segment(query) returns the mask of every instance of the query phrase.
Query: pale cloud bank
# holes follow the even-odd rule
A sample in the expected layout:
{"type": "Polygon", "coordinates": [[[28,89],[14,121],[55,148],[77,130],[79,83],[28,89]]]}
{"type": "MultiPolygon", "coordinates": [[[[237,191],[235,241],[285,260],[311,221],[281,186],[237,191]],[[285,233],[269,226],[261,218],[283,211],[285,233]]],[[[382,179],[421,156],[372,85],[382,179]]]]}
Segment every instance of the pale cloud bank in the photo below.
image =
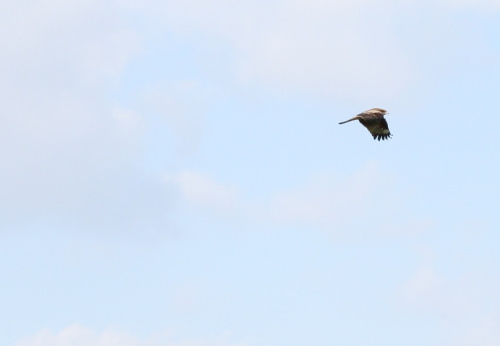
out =
{"type": "Polygon", "coordinates": [[[29,1],[2,4],[0,14],[0,40],[4,53],[0,58],[0,73],[2,80],[0,87],[0,156],[3,168],[0,175],[2,183],[0,201],[1,213],[1,229],[8,230],[25,223],[34,223],[41,220],[57,225],[111,228],[132,227],[164,227],[168,202],[160,180],[144,171],[138,164],[143,119],[135,110],[115,104],[110,96],[111,91],[137,48],[137,35],[125,25],[119,12],[115,7],[98,2],[58,1],[44,2],[29,1]]]}
{"type": "Polygon", "coordinates": [[[395,191],[388,178],[384,177],[375,163],[370,163],[349,175],[343,175],[330,173],[314,174],[300,184],[269,193],[266,197],[256,200],[246,196],[244,186],[224,184],[205,174],[192,171],[186,171],[164,177],[166,184],[179,193],[181,199],[189,206],[225,217],[237,218],[242,221],[278,225],[312,227],[336,234],[342,233],[341,229],[350,226],[367,226],[359,229],[368,229],[375,234],[388,234],[416,233],[429,226],[425,223],[403,225],[404,230],[396,230],[400,219],[391,220],[399,210],[404,210],[404,206],[398,204],[395,191]]]}
{"type": "MultiPolygon", "coordinates": [[[[202,37],[205,48],[229,50],[231,58],[226,57],[230,72],[240,85],[257,85],[276,90],[304,93],[359,102],[370,100],[374,102],[380,100],[396,102],[410,91],[412,87],[424,81],[429,54],[443,54],[443,47],[449,46],[454,51],[451,37],[452,33],[440,19],[444,9],[448,14],[465,9],[475,9],[479,10],[500,8],[498,0],[471,1],[465,0],[446,0],[429,2],[409,1],[403,3],[392,0],[374,2],[365,0],[349,1],[302,0],[282,1],[231,1],[176,0],[165,2],[151,0],[135,4],[155,22],[157,30],[166,30],[184,38],[202,37]],[[426,13],[426,26],[417,28],[410,26],[401,31],[401,23],[413,12],[426,13]],[[429,43],[444,35],[450,37],[449,41],[440,41],[430,48],[429,43]]],[[[219,64],[207,56],[209,66],[219,64]]]]}
{"type": "Polygon", "coordinates": [[[350,98],[360,94],[381,97],[390,95],[403,89],[412,81],[415,68],[405,52],[398,48],[399,39],[390,24],[393,13],[385,10],[384,4],[375,6],[365,1],[286,1],[265,2],[243,1],[207,1],[189,0],[164,3],[151,2],[151,6],[156,9],[155,14],[162,22],[162,26],[181,35],[200,33],[219,45],[229,44],[235,51],[232,72],[241,84],[256,83],[283,90],[317,93],[329,96],[339,95],[350,98]],[[377,25],[372,24],[373,15],[377,17],[377,25]]]}

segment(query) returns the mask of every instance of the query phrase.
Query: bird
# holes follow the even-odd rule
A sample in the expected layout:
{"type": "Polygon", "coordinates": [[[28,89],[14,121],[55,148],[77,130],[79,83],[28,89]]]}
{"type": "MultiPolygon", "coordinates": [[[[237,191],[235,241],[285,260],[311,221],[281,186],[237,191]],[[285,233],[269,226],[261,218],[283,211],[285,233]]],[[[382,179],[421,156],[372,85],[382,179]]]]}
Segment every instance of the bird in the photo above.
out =
{"type": "Polygon", "coordinates": [[[343,124],[355,120],[359,120],[359,122],[367,128],[375,140],[376,139],[380,141],[381,139],[383,140],[391,138],[392,136],[388,127],[387,121],[385,120],[384,115],[388,113],[386,110],[379,108],[373,108],[363,112],[348,120],[338,123],[343,124]]]}

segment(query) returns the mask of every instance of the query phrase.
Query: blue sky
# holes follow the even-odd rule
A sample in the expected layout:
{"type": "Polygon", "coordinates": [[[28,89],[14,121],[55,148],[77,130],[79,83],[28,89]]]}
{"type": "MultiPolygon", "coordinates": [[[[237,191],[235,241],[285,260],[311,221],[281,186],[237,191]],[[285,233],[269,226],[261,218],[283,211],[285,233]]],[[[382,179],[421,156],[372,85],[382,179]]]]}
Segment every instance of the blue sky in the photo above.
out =
{"type": "Polygon", "coordinates": [[[2,279],[0,344],[18,346],[253,346],[332,345],[499,345],[500,316],[499,197],[498,106],[500,95],[500,3],[496,0],[384,1],[258,1],[203,0],[27,1],[1,4],[0,111],[0,247],[0,275],[2,279]],[[337,123],[373,106],[385,108],[393,139],[375,142],[365,128],[354,122],[341,126],[337,123]]]}

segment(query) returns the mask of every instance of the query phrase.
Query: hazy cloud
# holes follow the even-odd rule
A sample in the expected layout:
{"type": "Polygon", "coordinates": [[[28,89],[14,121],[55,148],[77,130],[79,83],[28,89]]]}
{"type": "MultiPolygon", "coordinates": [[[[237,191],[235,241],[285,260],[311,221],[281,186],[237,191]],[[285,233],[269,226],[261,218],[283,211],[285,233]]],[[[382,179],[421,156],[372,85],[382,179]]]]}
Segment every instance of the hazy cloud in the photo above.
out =
{"type": "Polygon", "coordinates": [[[132,110],[115,104],[109,96],[120,74],[136,48],[138,38],[121,22],[119,9],[98,2],[54,1],[45,2],[29,1],[9,5],[3,4],[0,16],[0,43],[5,51],[0,60],[0,157],[3,167],[0,176],[2,182],[0,202],[3,229],[38,220],[48,221],[56,225],[89,226],[95,228],[144,227],[158,227],[165,223],[165,213],[168,202],[160,180],[141,169],[137,161],[140,150],[141,116],[132,110]]]}
{"type": "Polygon", "coordinates": [[[75,324],[64,329],[57,333],[54,333],[49,330],[43,330],[32,336],[26,337],[15,344],[15,346],[244,346],[244,343],[238,343],[230,341],[229,335],[223,335],[217,338],[213,338],[202,340],[192,340],[168,341],[168,339],[172,340],[173,336],[153,336],[146,339],[139,339],[128,333],[112,329],[101,332],[97,332],[91,329],[75,324]]]}
{"type": "MultiPolygon", "coordinates": [[[[256,86],[274,90],[360,102],[376,103],[382,101],[395,103],[406,97],[411,98],[415,88],[435,76],[435,71],[429,71],[429,66],[442,70],[447,61],[460,61],[464,59],[458,52],[463,44],[478,45],[475,38],[451,28],[462,24],[458,11],[472,7],[479,10],[500,8],[498,0],[487,0],[476,2],[467,0],[415,1],[400,2],[392,0],[374,2],[365,0],[349,1],[341,0],[243,1],[225,0],[221,1],[175,0],[165,2],[154,0],[140,2],[129,0],[127,5],[141,10],[148,15],[157,32],[164,31],[191,42],[202,48],[206,55],[199,59],[199,65],[211,72],[214,68],[223,69],[223,76],[230,75],[234,82],[242,86],[256,86]],[[216,51],[224,51],[223,56],[216,51]]],[[[476,46],[474,57],[487,52],[487,48],[476,46]]]]}
{"type": "Polygon", "coordinates": [[[391,219],[393,215],[404,209],[395,199],[395,192],[387,179],[381,173],[375,163],[371,163],[350,175],[320,174],[313,175],[306,181],[294,186],[271,193],[258,201],[246,197],[241,186],[227,185],[199,172],[185,171],[178,174],[165,177],[166,183],[174,185],[186,204],[223,215],[238,217],[242,220],[271,224],[316,227],[323,230],[339,234],[348,225],[361,225],[377,234],[414,234],[428,227],[427,223],[412,223],[400,217],[391,219]],[[402,224],[404,229],[395,229],[402,224]]]}
{"type": "Polygon", "coordinates": [[[330,96],[354,97],[359,94],[389,97],[405,88],[414,78],[415,68],[404,52],[398,47],[399,39],[391,26],[393,11],[386,11],[391,2],[379,3],[375,7],[368,1],[278,1],[271,2],[229,1],[190,1],[172,1],[162,4],[151,2],[165,27],[181,35],[200,33],[215,42],[230,44],[234,51],[233,71],[241,83],[258,83],[285,90],[312,92],[330,96]],[[378,18],[373,26],[373,17],[378,18]]]}

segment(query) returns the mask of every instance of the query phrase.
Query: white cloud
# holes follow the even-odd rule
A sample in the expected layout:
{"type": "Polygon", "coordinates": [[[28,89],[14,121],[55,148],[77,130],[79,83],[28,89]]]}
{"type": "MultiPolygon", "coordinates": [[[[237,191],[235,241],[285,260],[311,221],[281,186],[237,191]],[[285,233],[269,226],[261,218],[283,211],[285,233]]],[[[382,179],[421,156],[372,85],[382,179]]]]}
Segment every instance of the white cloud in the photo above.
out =
{"type": "Polygon", "coordinates": [[[54,333],[49,330],[43,330],[32,336],[26,337],[16,343],[15,346],[244,346],[244,343],[238,343],[231,341],[228,333],[216,338],[208,338],[204,340],[191,340],[171,341],[172,337],[153,336],[146,339],[139,339],[128,333],[122,331],[110,329],[102,332],[98,332],[80,325],[76,324],[64,329],[57,333],[54,333]]]}
{"type": "Polygon", "coordinates": [[[174,1],[154,6],[156,14],[168,28],[182,34],[201,33],[214,41],[229,43],[235,50],[234,71],[241,82],[260,83],[279,89],[312,92],[330,96],[338,95],[352,98],[359,94],[376,98],[389,97],[405,88],[414,79],[415,67],[404,51],[400,49],[398,36],[391,25],[391,2],[377,3],[376,7],[370,1],[326,1],[322,0],[304,1],[299,0],[266,2],[244,1],[191,1],[174,1]]]}
{"type": "Polygon", "coordinates": [[[377,235],[416,234],[428,227],[428,223],[411,223],[398,214],[404,209],[404,205],[398,205],[394,189],[387,178],[383,176],[375,163],[371,163],[350,175],[319,174],[313,175],[302,183],[269,194],[256,200],[246,197],[242,186],[230,185],[218,182],[208,175],[192,171],[187,171],[165,177],[166,184],[176,187],[186,204],[223,216],[236,217],[243,221],[278,225],[315,227],[340,236],[345,230],[355,226],[361,230],[358,236],[363,236],[370,232],[377,235]]]}
{"type": "Polygon", "coordinates": [[[108,331],[101,333],[97,333],[90,329],[79,325],[73,325],[55,334],[48,330],[43,330],[32,336],[24,338],[15,344],[18,346],[100,346],[136,346],[149,345],[145,342],[142,343],[131,335],[122,332],[108,331]]]}
{"type": "Polygon", "coordinates": [[[44,94],[58,90],[80,91],[84,88],[100,89],[110,82],[109,78],[118,75],[137,46],[137,37],[121,23],[118,9],[92,1],[81,2],[52,0],[43,2],[31,1],[18,2],[14,5],[2,5],[0,43],[5,52],[0,59],[0,70],[4,79],[8,78],[9,90],[31,92],[25,97],[33,97],[32,93],[44,94]]]}
{"type": "Polygon", "coordinates": [[[0,203],[2,230],[42,219],[59,225],[86,226],[113,228],[137,226],[154,227],[165,224],[165,212],[168,202],[160,180],[141,170],[137,163],[141,118],[135,111],[113,104],[109,94],[137,46],[137,37],[122,23],[120,10],[111,5],[96,1],[53,1],[26,1],[0,4],[0,44],[4,52],[0,58],[0,157],[3,168],[0,173],[1,189],[0,203]]]}
{"type": "MultiPolygon", "coordinates": [[[[166,30],[181,37],[199,42],[206,53],[210,49],[230,52],[224,58],[226,67],[237,82],[244,85],[263,86],[275,90],[318,95],[332,99],[344,99],[359,103],[399,102],[404,96],[411,97],[420,83],[431,80],[435,73],[428,68],[434,64],[439,69],[444,61],[460,61],[461,49],[469,44],[478,45],[474,38],[463,37],[462,33],[450,29],[450,24],[462,24],[453,15],[461,8],[500,9],[499,0],[472,1],[468,0],[415,1],[398,2],[394,0],[374,1],[362,0],[351,1],[341,0],[242,1],[226,0],[174,0],[166,2],[150,0],[135,3],[136,8],[140,8],[152,18],[157,31],[166,30]],[[455,44],[463,41],[462,45],[455,44]]],[[[208,53],[201,61],[211,68],[220,64],[220,56],[213,60],[208,53]]],[[[484,48],[475,53],[482,56],[484,48]]]]}

